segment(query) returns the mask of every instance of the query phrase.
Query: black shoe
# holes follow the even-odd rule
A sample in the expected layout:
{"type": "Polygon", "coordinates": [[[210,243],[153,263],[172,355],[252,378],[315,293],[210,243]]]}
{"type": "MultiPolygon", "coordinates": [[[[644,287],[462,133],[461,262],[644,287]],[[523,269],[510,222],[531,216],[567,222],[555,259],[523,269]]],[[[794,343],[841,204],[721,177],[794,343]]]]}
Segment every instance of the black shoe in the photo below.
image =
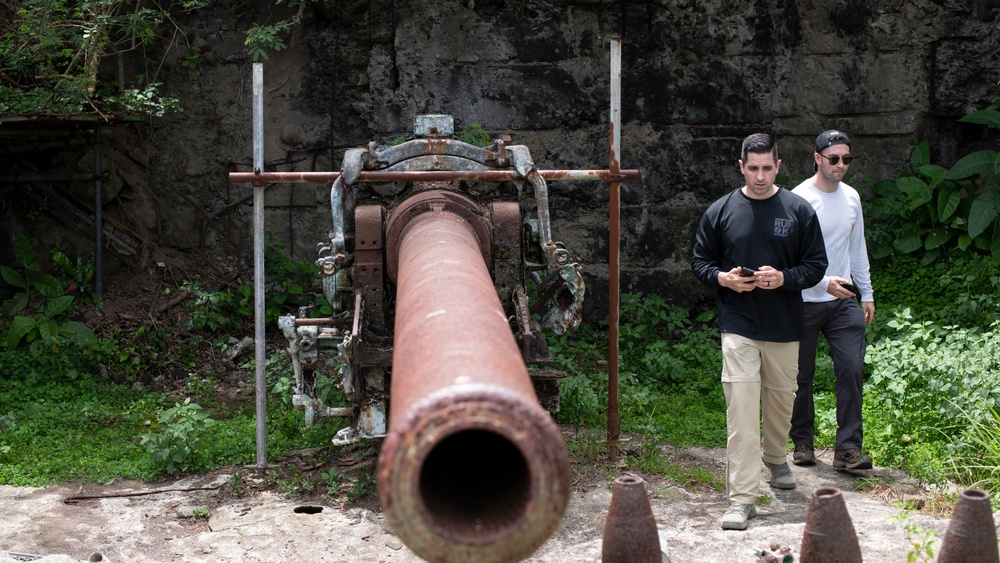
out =
{"type": "Polygon", "coordinates": [[[794,449],[792,461],[794,465],[803,466],[810,466],[815,465],[815,459],[814,448],[812,444],[797,444],[794,449]]]}
{"type": "Polygon", "coordinates": [[[833,467],[838,469],[857,470],[863,470],[872,469],[873,465],[870,457],[864,454],[858,448],[845,450],[836,450],[833,463],[833,467]]]}

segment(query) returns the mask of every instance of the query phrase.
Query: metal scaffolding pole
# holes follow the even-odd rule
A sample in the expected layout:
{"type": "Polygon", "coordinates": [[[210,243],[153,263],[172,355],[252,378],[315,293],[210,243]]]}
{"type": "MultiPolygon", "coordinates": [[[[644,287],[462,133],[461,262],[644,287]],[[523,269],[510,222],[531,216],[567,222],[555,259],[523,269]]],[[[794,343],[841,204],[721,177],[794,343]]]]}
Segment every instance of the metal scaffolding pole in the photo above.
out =
{"type": "MultiPolygon", "coordinates": [[[[254,185],[253,210],[254,224],[254,300],[255,322],[255,374],[256,396],[256,460],[258,468],[262,469],[267,467],[266,446],[266,391],[265,368],[266,339],[265,334],[265,307],[264,292],[265,280],[264,257],[264,185],[254,185]]],[[[253,63],[253,164],[255,173],[263,172],[264,165],[263,148],[263,67],[261,63],[253,63]]]]}
{"type": "MultiPolygon", "coordinates": [[[[609,197],[610,201],[609,220],[609,336],[608,423],[607,438],[609,449],[609,458],[612,463],[617,460],[620,431],[618,381],[619,369],[619,285],[620,269],[619,264],[620,242],[620,182],[616,179],[610,182],[609,197]]],[[[611,129],[610,134],[610,158],[609,167],[612,177],[621,175],[619,161],[620,143],[621,99],[620,91],[621,75],[621,36],[615,36],[611,38],[610,60],[611,99],[610,114],[611,129]]]]}
{"type": "Polygon", "coordinates": [[[95,191],[95,215],[94,219],[95,227],[95,290],[98,295],[103,295],[103,245],[102,194],[102,182],[101,177],[102,173],[101,162],[101,129],[98,125],[95,130],[94,137],[95,169],[94,173],[95,191]]]}

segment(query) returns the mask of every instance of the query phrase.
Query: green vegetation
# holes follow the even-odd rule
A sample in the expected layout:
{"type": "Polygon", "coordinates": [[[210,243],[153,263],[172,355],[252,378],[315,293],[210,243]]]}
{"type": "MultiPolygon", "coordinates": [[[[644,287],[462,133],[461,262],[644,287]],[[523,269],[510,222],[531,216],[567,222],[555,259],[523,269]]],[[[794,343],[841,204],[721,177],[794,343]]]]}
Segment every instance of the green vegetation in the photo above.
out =
{"type": "Polygon", "coordinates": [[[491,142],[491,138],[489,133],[478,123],[472,123],[460,133],[460,139],[466,143],[481,147],[487,147],[491,142]]]}
{"type": "Polygon", "coordinates": [[[939,539],[937,533],[932,530],[926,529],[913,522],[913,509],[900,504],[901,512],[888,518],[891,521],[903,524],[904,530],[911,547],[907,554],[907,563],[930,562],[934,560],[936,549],[936,544],[939,539]]]}
{"type": "Polygon", "coordinates": [[[287,46],[282,38],[282,34],[288,33],[296,22],[292,20],[284,20],[270,25],[262,26],[258,24],[253,24],[247,33],[247,37],[245,43],[253,61],[266,60],[269,58],[268,51],[281,51],[287,46]]]}
{"type": "MultiPolygon", "coordinates": [[[[869,228],[868,241],[872,255],[878,260],[896,254],[914,254],[920,258],[922,264],[928,264],[944,256],[946,249],[949,257],[959,254],[988,252],[996,259],[1000,259],[1000,154],[991,150],[977,151],[963,157],[949,169],[930,163],[930,145],[925,139],[914,148],[910,162],[912,170],[893,180],[875,182],[874,191],[877,196],[866,209],[866,215],[873,228],[869,228]]],[[[989,128],[1000,129],[1000,112],[995,104],[987,108],[967,115],[959,121],[981,124],[989,128]]]]}
{"type": "MultiPolygon", "coordinates": [[[[150,481],[159,475],[208,470],[219,466],[249,464],[255,461],[256,418],[252,397],[225,398],[217,390],[223,371],[218,363],[205,364],[196,359],[197,348],[211,347],[210,357],[227,346],[220,336],[222,329],[237,330],[248,325],[252,313],[245,308],[224,307],[245,297],[245,287],[190,294],[189,318],[206,320],[186,323],[183,331],[144,324],[132,332],[113,327],[99,337],[75,319],[86,307],[101,302],[89,293],[93,274],[88,260],[71,261],[59,251],[53,251],[52,273],[42,273],[25,238],[19,236],[14,244],[20,269],[3,267],[0,273],[15,293],[0,305],[0,333],[4,336],[0,350],[0,483],[37,486],[77,479],[102,483],[125,477],[150,481]],[[188,371],[184,382],[166,383],[157,391],[134,385],[142,375],[188,371]],[[34,330],[23,331],[21,318],[30,321],[34,330]],[[69,322],[80,326],[76,332],[63,329],[69,322]]],[[[285,355],[268,356],[268,459],[279,459],[289,451],[325,446],[344,421],[327,419],[309,429],[303,428],[302,414],[293,408],[290,395],[291,363],[285,355]]],[[[314,264],[289,259],[280,245],[268,239],[268,314],[293,313],[303,302],[315,302],[318,288],[304,283],[318,284],[314,264]]],[[[327,401],[334,405],[339,398],[331,380],[321,379],[327,401]]],[[[253,366],[239,375],[252,387],[253,366]]]]}
{"type": "MultiPolygon", "coordinates": [[[[265,325],[274,327],[279,316],[297,311],[301,307],[314,306],[313,316],[329,316],[332,311],[321,291],[313,287],[318,284],[318,269],[312,262],[305,260],[294,260],[288,257],[283,244],[275,240],[276,233],[267,231],[265,246],[265,325]]],[[[180,290],[190,292],[195,299],[187,302],[188,319],[185,324],[185,329],[213,333],[236,330],[254,317],[254,305],[253,284],[249,282],[227,289],[212,287],[203,288],[197,281],[188,280],[181,284],[180,290]]]]}
{"type": "MultiPolygon", "coordinates": [[[[5,6],[5,17],[0,19],[0,114],[101,112],[157,117],[181,111],[178,100],[160,94],[162,84],[151,80],[148,75],[124,76],[122,59],[134,52],[136,57],[162,49],[164,60],[170,56],[181,32],[174,20],[185,13],[208,6],[212,0],[90,0],[83,2],[64,0],[21,0],[5,6]]],[[[269,53],[283,50],[286,46],[285,38],[302,20],[307,1],[275,0],[275,5],[297,9],[293,17],[264,25],[255,22],[247,28],[245,43],[249,57],[254,61],[268,58],[269,53]]],[[[182,66],[194,71],[207,62],[199,53],[179,53],[182,66]]],[[[164,64],[151,61],[149,67],[158,69],[164,64]]]]}
{"type": "MultiPolygon", "coordinates": [[[[8,348],[16,348],[23,342],[31,345],[34,352],[41,353],[45,347],[57,347],[67,340],[79,345],[88,345],[96,341],[96,336],[88,327],[69,318],[75,298],[73,280],[65,284],[51,275],[40,273],[41,267],[33,260],[33,252],[27,239],[19,234],[14,241],[15,256],[21,266],[21,271],[5,266],[0,266],[0,275],[16,292],[12,298],[0,305],[0,315],[12,317],[4,342],[8,348]]],[[[53,255],[54,262],[64,269],[79,275],[76,269],[61,252],[55,251],[53,255]]]]}
{"type": "MultiPolygon", "coordinates": [[[[951,261],[924,265],[914,256],[904,255],[874,263],[873,274],[879,309],[875,323],[869,327],[865,397],[866,448],[880,466],[901,468],[926,483],[950,481],[1000,494],[1000,418],[996,407],[1000,392],[1000,265],[990,255],[966,253],[951,261]]],[[[686,473],[659,452],[659,444],[723,447],[725,443],[725,403],[719,380],[721,365],[718,334],[710,313],[691,320],[691,313],[668,304],[661,297],[625,294],[621,306],[619,390],[621,430],[642,436],[643,450],[625,459],[629,466],[665,476],[676,483],[691,481],[725,489],[718,477],[686,473]]],[[[585,427],[602,428],[607,417],[607,372],[601,361],[608,347],[606,326],[585,327],[576,332],[550,338],[556,366],[572,375],[562,381],[560,421],[585,427]]],[[[836,432],[833,366],[822,340],[815,385],[817,404],[817,446],[833,447],[836,432]]]]}
{"type": "Polygon", "coordinates": [[[176,475],[192,468],[200,447],[208,431],[216,423],[199,405],[186,398],[183,403],[176,403],[173,407],[161,412],[157,420],[158,424],[154,431],[143,435],[140,444],[145,446],[153,464],[160,466],[169,474],[176,475]]]}
{"type": "Polygon", "coordinates": [[[147,82],[144,76],[128,77],[102,74],[102,62],[113,59],[157,41],[157,29],[175,14],[203,6],[202,0],[184,0],[180,2],[152,0],[97,0],[85,2],[70,2],[66,0],[32,0],[14,3],[11,17],[0,24],[0,114],[101,111],[107,113],[121,112],[157,116],[179,110],[178,100],[160,96],[157,92],[160,84],[147,82]]]}

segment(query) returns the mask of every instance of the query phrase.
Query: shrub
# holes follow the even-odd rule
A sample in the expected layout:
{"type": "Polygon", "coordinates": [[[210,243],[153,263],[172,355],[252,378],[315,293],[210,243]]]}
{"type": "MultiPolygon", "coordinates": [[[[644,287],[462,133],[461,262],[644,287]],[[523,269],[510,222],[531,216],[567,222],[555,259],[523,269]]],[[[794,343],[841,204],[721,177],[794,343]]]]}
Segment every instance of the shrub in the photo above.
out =
{"type": "MultiPolygon", "coordinates": [[[[41,266],[34,262],[33,252],[27,239],[19,234],[14,241],[15,256],[21,266],[21,271],[0,264],[0,275],[16,292],[11,298],[0,305],[0,314],[10,317],[4,344],[9,348],[16,348],[22,344],[40,341],[48,348],[57,347],[68,341],[84,346],[95,343],[97,338],[87,326],[69,318],[76,295],[67,292],[68,286],[52,275],[41,273],[41,266]]],[[[54,253],[54,258],[66,259],[61,253],[54,253]]]]}
{"type": "Polygon", "coordinates": [[[175,475],[198,467],[199,459],[199,450],[206,431],[216,423],[198,404],[194,403],[188,398],[183,403],[175,403],[175,406],[160,413],[157,420],[161,426],[155,431],[143,435],[141,441],[151,455],[152,462],[162,467],[168,474],[175,475]]]}
{"type": "Polygon", "coordinates": [[[964,419],[987,420],[1000,395],[1000,324],[995,323],[986,331],[944,325],[935,321],[915,319],[908,308],[891,310],[892,319],[886,322],[887,335],[868,347],[866,361],[872,373],[865,384],[865,411],[869,450],[879,463],[927,472],[925,461],[934,459],[941,453],[935,442],[949,443],[957,438],[964,419]]]}
{"type": "MultiPolygon", "coordinates": [[[[973,254],[986,254],[1000,259],[1000,154],[991,150],[981,150],[964,156],[949,169],[930,163],[930,144],[924,139],[913,148],[910,161],[911,169],[894,180],[882,180],[875,183],[873,189],[877,197],[866,205],[867,237],[874,259],[880,259],[901,254],[913,254],[924,264],[929,264],[946,256],[973,254]]],[[[996,104],[965,116],[960,121],[984,125],[990,128],[1000,128],[1000,113],[996,104]]]]}

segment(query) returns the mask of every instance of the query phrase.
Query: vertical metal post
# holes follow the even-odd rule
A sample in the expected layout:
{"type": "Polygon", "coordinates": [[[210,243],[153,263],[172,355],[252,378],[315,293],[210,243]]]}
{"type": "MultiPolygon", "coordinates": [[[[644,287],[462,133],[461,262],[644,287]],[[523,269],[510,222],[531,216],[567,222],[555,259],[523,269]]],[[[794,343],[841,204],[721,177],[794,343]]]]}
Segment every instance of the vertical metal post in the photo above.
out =
{"type": "MultiPolygon", "coordinates": [[[[255,322],[255,374],[256,396],[256,459],[258,469],[267,467],[266,448],[266,423],[265,336],[265,314],[264,291],[265,280],[264,257],[264,185],[258,181],[254,186],[253,210],[254,246],[254,300],[255,322]]],[[[263,63],[253,63],[253,161],[254,173],[263,172],[264,165],[263,148],[263,63]]]]}
{"type": "MultiPolygon", "coordinates": [[[[609,279],[609,333],[608,424],[607,437],[609,449],[609,459],[613,462],[617,460],[620,429],[618,397],[619,353],[619,299],[620,203],[620,182],[614,179],[610,184],[609,279]]],[[[611,96],[610,119],[611,124],[609,169],[613,178],[620,174],[620,165],[619,160],[620,144],[621,98],[620,92],[621,72],[621,36],[612,36],[611,41],[610,62],[611,96]]]]}
{"type": "Polygon", "coordinates": [[[103,295],[103,231],[102,208],[102,182],[101,178],[102,174],[101,161],[101,129],[98,125],[95,130],[94,139],[95,167],[95,274],[95,290],[98,296],[103,295]]]}

